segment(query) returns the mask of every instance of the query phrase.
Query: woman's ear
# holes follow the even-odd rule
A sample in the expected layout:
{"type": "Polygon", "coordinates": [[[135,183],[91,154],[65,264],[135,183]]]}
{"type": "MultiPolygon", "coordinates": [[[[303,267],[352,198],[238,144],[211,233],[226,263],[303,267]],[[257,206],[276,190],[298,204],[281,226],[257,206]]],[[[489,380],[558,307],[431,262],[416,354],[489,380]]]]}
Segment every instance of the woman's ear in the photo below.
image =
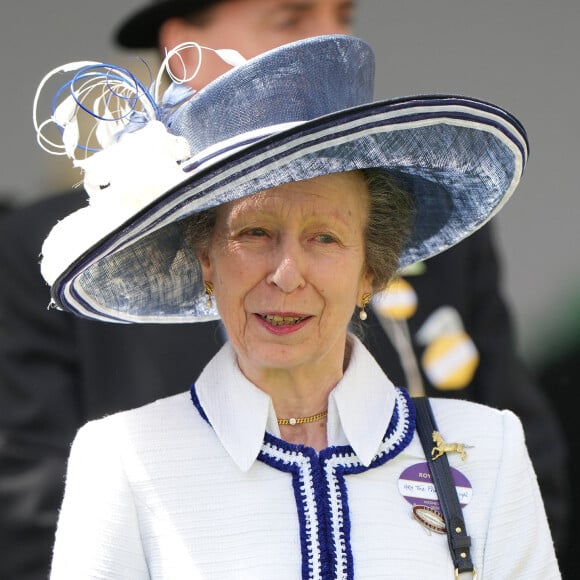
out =
{"type": "Polygon", "coordinates": [[[374,292],[374,283],[375,277],[373,272],[367,267],[362,279],[361,288],[361,294],[371,293],[371,296],[374,292]]]}
{"type": "Polygon", "coordinates": [[[203,275],[205,279],[209,279],[212,270],[208,247],[204,247],[197,251],[197,257],[200,263],[203,275]]]}

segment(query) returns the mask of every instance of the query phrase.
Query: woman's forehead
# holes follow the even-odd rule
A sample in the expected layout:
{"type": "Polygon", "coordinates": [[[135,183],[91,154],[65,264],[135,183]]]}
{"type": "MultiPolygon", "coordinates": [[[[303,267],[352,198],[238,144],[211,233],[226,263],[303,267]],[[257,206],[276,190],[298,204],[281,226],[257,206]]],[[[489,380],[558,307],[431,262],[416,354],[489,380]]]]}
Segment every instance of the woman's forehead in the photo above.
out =
{"type": "Polygon", "coordinates": [[[360,172],[345,172],[322,176],[306,180],[287,183],[258,192],[252,195],[229,203],[224,206],[227,214],[236,215],[249,212],[259,212],[263,213],[278,212],[286,210],[310,212],[315,210],[317,214],[334,213],[337,209],[341,213],[352,213],[353,208],[366,209],[367,205],[368,192],[365,180],[360,172]]]}

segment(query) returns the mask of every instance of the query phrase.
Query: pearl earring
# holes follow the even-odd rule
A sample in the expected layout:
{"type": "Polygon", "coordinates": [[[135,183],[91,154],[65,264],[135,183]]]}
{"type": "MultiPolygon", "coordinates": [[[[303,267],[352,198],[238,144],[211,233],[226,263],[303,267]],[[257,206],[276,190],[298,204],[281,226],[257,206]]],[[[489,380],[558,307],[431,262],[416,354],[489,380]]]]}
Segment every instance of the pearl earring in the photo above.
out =
{"type": "Polygon", "coordinates": [[[367,318],[367,314],[365,310],[366,305],[367,306],[371,299],[371,293],[364,293],[361,299],[361,308],[359,313],[359,317],[361,321],[365,321],[367,318]]]}

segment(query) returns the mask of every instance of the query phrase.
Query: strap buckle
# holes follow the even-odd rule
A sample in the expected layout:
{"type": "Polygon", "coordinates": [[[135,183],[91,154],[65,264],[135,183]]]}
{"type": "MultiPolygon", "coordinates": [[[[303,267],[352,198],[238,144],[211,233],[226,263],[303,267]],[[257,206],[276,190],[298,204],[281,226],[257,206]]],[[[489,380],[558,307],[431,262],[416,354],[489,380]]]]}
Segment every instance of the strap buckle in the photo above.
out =
{"type": "MultiPolygon", "coordinates": [[[[459,569],[457,568],[455,568],[455,580],[459,580],[460,574],[459,569]]],[[[475,568],[472,571],[472,578],[473,580],[477,580],[477,572],[475,568]]],[[[465,573],[461,573],[462,575],[465,573]]]]}

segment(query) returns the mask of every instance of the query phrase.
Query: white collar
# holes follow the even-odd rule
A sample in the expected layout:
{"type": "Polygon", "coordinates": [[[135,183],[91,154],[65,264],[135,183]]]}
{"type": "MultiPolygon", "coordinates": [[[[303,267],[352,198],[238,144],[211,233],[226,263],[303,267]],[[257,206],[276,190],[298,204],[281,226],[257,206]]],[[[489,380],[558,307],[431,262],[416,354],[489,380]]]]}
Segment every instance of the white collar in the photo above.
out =
{"type": "MultiPolygon", "coordinates": [[[[271,398],[247,379],[241,372],[237,364],[235,352],[230,343],[226,343],[206,367],[195,384],[195,390],[201,406],[224,448],[242,471],[248,471],[261,450],[266,430],[278,438],[280,434],[271,398]]],[[[357,338],[350,335],[352,350],[349,365],[341,379],[329,395],[327,434],[329,446],[349,444],[364,465],[368,466],[377,453],[392,416],[396,400],[395,388],[371,355],[357,338]]]]}

